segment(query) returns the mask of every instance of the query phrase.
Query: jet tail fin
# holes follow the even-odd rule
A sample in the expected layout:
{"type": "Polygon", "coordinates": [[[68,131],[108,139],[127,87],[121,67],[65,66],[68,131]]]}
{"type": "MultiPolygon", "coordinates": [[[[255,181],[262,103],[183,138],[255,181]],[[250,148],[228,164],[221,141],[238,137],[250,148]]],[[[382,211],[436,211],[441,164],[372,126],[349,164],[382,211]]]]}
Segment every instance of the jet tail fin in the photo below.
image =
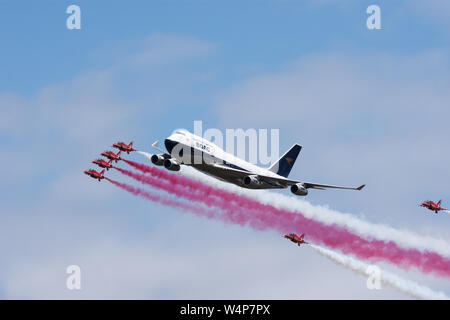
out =
{"type": "Polygon", "coordinates": [[[100,173],[101,176],[103,176],[105,170],[103,169],[100,173]]]}
{"type": "Polygon", "coordinates": [[[286,178],[287,178],[291,170],[302,147],[298,144],[294,144],[283,156],[268,169],[269,170],[273,172],[286,178]]]}
{"type": "Polygon", "coordinates": [[[440,206],[442,200],[439,200],[437,203],[438,206],[440,206]]]}

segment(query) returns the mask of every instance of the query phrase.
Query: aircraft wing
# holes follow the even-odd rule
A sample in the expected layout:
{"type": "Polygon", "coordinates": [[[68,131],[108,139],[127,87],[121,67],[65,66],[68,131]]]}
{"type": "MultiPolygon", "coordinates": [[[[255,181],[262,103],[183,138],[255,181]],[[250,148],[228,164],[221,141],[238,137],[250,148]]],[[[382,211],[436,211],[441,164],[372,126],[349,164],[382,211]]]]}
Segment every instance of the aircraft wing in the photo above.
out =
{"type": "Polygon", "coordinates": [[[233,168],[220,164],[216,163],[212,165],[215,169],[221,170],[228,173],[231,176],[237,178],[243,178],[249,175],[252,175],[252,173],[248,171],[233,168]]]}
{"type": "Polygon", "coordinates": [[[256,174],[252,172],[233,168],[228,167],[221,164],[213,164],[214,168],[221,170],[222,170],[231,176],[237,179],[243,179],[248,176],[252,175],[253,176],[257,176],[258,179],[263,182],[274,183],[282,187],[286,187],[299,182],[297,181],[291,180],[283,178],[278,178],[262,175],[256,174]]]}
{"type": "Polygon", "coordinates": [[[337,189],[359,190],[363,189],[365,186],[364,184],[358,187],[350,187],[342,186],[328,185],[311,183],[307,182],[303,182],[303,186],[304,184],[305,188],[322,189],[332,188],[337,189]]]}
{"type": "Polygon", "coordinates": [[[302,183],[306,188],[321,189],[323,190],[327,188],[343,189],[356,190],[361,190],[366,185],[362,185],[358,187],[351,187],[330,185],[318,184],[293,180],[282,178],[274,177],[263,175],[255,174],[251,172],[243,170],[232,168],[219,164],[214,164],[213,166],[218,169],[223,170],[232,176],[236,178],[242,179],[250,175],[255,175],[261,181],[266,182],[270,184],[276,184],[283,187],[287,187],[298,183],[302,183]]]}

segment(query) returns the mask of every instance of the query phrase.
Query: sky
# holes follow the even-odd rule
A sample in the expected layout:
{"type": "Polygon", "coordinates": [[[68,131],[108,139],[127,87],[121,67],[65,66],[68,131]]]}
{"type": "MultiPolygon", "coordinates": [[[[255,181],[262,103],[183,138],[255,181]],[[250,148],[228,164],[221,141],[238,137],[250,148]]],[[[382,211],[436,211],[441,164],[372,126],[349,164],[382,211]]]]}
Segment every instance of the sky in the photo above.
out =
{"type": "MultiPolygon", "coordinates": [[[[204,219],[146,201],[121,191],[105,181],[99,183],[81,174],[91,166],[90,162],[117,140],[134,140],[138,149],[151,152],[152,141],[165,139],[175,128],[193,130],[194,120],[202,120],[204,129],[280,129],[280,152],[297,142],[304,147],[289,177],[320,183],[350,185],[367,184],[361,193],[335,190],[310,192],[307,201],[379,223],[450,241],[448,216],[429,214],[417,206],[423,199],[442,200],[444,206],[450,202],[448,184],[450,93],[449,33],[450,3],[439,1],[274,0],[260,1],[76,1],[45,0],[37,2],[0,0],[0,133],[1,141],[0,230],[0,298],[49,299],[53,298],[198,299],[399,299],[409,298],[387,287],[380,290],[367,290],[366,279],[334,264],[307,247],[299,250],[274,232],[257,230],[204,219]],[[66,289],[67,266],[76,264],[82,269],[82,290],[66,289]],[[381,8],[381,30],[366,29],[366,8],[375,3],[381,8]],[[81,30],[68,30],[66,8],[73,3],[81,8],[81,30]]],[[[450,281],[382,265],[389,270],[437,290],[450,293],[450,281]]],[[[133,184],[117,172],[107,172],[108,177],[133,184]]],[[[140,155],[131,154],[130,160],[145,161],[140,155]]]]}

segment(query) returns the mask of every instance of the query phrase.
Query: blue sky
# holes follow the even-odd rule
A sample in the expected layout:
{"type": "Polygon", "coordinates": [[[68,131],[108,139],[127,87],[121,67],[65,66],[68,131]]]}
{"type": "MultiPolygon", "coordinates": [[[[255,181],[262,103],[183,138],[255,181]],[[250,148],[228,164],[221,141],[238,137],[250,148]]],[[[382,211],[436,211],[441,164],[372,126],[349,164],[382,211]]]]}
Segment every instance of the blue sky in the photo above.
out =
{"type": "MultiPolygon", "coordinates": [[[[300,1],[268,1],[136,1],[130,2],[84,1],[0,1],[1,71],[0,92],[2,152],[1,250],[5,257],[0,266],[0,294],[6,298],[86,297],[91,298],[399,298],[405,297],[387,288],[377,292],[367,290],[364,279],[319,257],[312,250],[294,251],[273,232],[266,233],[197,218],[128,195],[106,183],[99,184],[84,177],[80,172],[90,166],[90,161],[115,140],[135,140],[138,147],[149,152],[151,143],[180,127],[193,130],[193,120],[203,120],[203,128],[280,128],[280,152],[297,142],[304,147],[291,175],[295,178],[322,183],[367,184],[367,189],[357,195],[337,191],[311,192],[307,200],[379,222],[448,240],[449,217],[426,215],[416,204],[427,197],[448,203],[448,129],[450,89],[449,36],[450,6],[439,1],[351,1],[321,0],[300,1]],[[86,287],[78,293],[65,290],[65,266],[78,263],[86,273],[86,287]],[[81,6],[82,30],[67,30],[65,9],[72,3],[81,6]],[[365,9],[372,3],[381,7],[382,30],[367,30],[365,9]],[[286,264],[301,264],[310,271],[286,270],[286,264]],[[257,263],[262,269],[255,275],[251,263],[257,263]],[[230,267],[229,260],[239,261],[230,267]]],[[[433,288],[450,292],[449,281],[398,271],[433,288]]],[[[116,171],[109,176],[124,180],[116,171]]],[[[141,161],[136,154],[129,157],[141,161]]]]}
{"type": "Polygon", "coordinates": [[[372,1],[347,1],[343,5],[336,1],[280,1],[256,1],[219,3],[207,1],[198,1],[194,4],[188,1],[135,1],[132,6],[122,2],[82,1],[76,2],[82,9],[82,32],[69,32],[65,25],[66,15],[65,10],[72,1],[46,1],[39,3],[11,2],[5,1],[1,2],[2,39],[5,44],[1,54],[2,60],[13,62],[17,60],[21,63],[8,63],[3,67],[7,70],[8,82],[3,77],[1,85],[8,89],[26,92],[39,89],[44,84],[65,80],[84,69],[101,66],[110,59],[104,59],[102,50],[117,50],[123,53],[128,45],[153,33],[163,33],[187,35],[220,45],[220,69],[230,69],[220,79],[228,82],[240,77],[236,70],[238,66],[258,65],[265,70],[275,70],[285,62],[304,54],[334,50],[376,51],[387,49],[391,52],[408,53],[420,52],[422,48],[448,47],[448,36],[435,18],[420,10],[420,6],[402,1],[381,1],[377,3],[383,7],[383,31],[369,33],[365,26],[365,9],[372,1]]]}

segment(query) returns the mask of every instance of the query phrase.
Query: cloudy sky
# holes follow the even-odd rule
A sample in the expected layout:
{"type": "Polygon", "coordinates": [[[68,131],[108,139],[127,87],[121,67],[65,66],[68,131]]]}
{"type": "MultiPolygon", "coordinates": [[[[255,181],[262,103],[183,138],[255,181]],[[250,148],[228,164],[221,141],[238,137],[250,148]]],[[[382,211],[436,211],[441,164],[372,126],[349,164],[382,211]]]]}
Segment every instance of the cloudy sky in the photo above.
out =
{"type": "MultiPolygon", "coordinates": [[[[203,219],[136,198],[106,182],[98,183],[81,174],[95,157],[115,140],[133,140],[139,149],[149,151],[152,141],[164,138],[177,128],[193,129],[193,120],[203,120],[203,128],[253,128],[280,129],[280,151],[297,142],[304,147],[290,177],[321,183],[358,185],[366,182],[367,188],[358,194],[344,191],[312,191],[306,200],[376,222],[450,241],[450,216],[430,215],[416,205],[428,197],[450,207],[449,187],[450,89],[449,31],[450,5],[441,1],[340,1],[334,0],[215,1],[36,1],[0,1],[0,118],[1,154],[0,251],[0,298],[142,298],[147,299],[244,298],[288,299],[317,298],[403,299],[407,297],[388,288],[368,291],[365,278],[333,264],[308,248],[297,249],[274,232],[263,232],[203,219]],[[76,292],[66,289],[67,265],[80,265],[82,273],[82,289],[76,292]],[[66,29],[66,7],[75,3],[81,7],[81,30],[66,29]],[[366,29],[366,8],[373,3],[381,7],[381,30],[366,29]]],[[[450,281],[382,266],[437,290],[450,293],[450,281]]],[[[116,172],[109,172],[110,178],[133,183],[116,172]]],[[[130,155],[130,159],[143,161],[138,155],[130,155]]]]}

